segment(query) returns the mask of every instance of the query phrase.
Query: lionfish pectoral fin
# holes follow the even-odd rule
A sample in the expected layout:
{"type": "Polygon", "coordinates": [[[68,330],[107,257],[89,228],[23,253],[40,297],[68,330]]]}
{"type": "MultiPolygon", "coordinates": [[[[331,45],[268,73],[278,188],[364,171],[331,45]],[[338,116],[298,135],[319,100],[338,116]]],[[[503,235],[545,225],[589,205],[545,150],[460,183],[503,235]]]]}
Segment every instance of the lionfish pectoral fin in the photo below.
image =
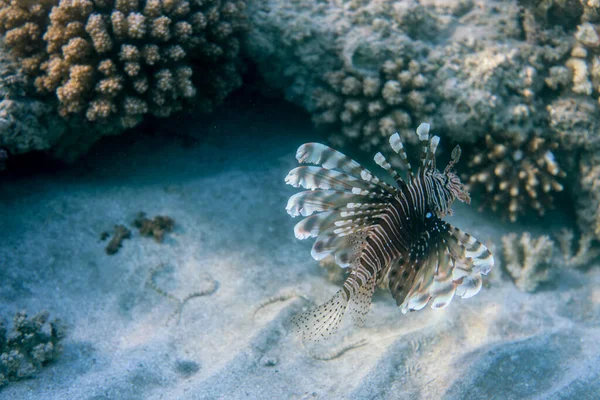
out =
{"type": "Polygon", "coordinates": [[[372,299],[376,286],[376,277],[372,276],[352,297],[349,306],[350,315],[355,325],[359,326],[363,326],[364,324],[371,305],[372,299]]]}
{"type": "Polygon", "coordinates": [[[336,332],[348,307],[348,300],[344,291],[340,289],[329,301],[311,310],[298,314],[292,318],[293,332],[299,335],[303,341],[317,341],[327,338],[336,332]]]}
{"type": "Polygon", "coordinates": [[[466,259],[468,262],[464,265],[469,275],[480,274],[487,275],[494,265],[494,258],[492,254],[487,248],[486,246],[469,234],[464,232],[461,230],[448,224],[450,226],[449,233],[448,242],[450,245],[454,244],[453,249],[456,254],[455,257],[458,259],[466,259]]]}

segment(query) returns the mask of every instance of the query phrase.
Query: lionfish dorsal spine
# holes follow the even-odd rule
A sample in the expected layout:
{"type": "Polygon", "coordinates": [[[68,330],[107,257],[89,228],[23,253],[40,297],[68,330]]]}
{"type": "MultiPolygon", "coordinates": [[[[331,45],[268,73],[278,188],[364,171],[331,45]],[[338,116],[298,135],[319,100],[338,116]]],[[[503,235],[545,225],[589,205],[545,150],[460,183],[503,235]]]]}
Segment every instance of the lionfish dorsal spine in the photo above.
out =
{"type": "Polygon", "coordinates": [[[395,133],[389,138],[389,143],[395,153],[399,155],[402,168],[407,171],[408,176],[410,182],[414,181],[415,177],[413,172],[412,167],[409,161],[403,144],[399,133],[395,133]]]}

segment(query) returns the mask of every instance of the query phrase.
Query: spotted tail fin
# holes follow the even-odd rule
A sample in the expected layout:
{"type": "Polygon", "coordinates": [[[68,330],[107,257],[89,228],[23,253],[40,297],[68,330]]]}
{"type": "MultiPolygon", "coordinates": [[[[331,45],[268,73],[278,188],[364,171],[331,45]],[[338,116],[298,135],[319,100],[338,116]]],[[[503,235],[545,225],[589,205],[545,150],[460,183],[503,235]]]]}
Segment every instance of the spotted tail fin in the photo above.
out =
{"type": "Polygon", "coordinates": [[[339,290],[329,301],[309,311],[298,314],[292,318],[293,331],[299,335],[303,341],[319,341],[328,337],[336,332],[348,307],[348,303],[349,299],[343,290],[339,290]]]}

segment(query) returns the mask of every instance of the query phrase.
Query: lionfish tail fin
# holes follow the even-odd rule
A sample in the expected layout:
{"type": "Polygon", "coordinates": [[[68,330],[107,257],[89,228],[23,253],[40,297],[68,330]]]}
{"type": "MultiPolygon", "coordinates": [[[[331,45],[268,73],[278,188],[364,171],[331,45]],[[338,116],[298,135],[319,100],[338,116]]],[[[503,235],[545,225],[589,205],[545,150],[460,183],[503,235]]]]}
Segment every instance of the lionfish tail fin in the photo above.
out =
{"type": "Polygon", "coordinates": [[[339,290],[329,301],[309,311],[298,314],[292,318],[293,332],[300,336],[303,341],[312,341],[317,342],[330,336],[336,332],[348,307],[348,298],[343,290],[339,290]]]}
{"type": "Polygon", "coordinates": [[[349,311],[354,324],[360,327],[364,325],[366,317],[370,309],[372,299],[376,286],[376,281],[375,276],[372,276],[366,284],[360,287],[358,291],[352,297],[349,306],[349,311]]]}

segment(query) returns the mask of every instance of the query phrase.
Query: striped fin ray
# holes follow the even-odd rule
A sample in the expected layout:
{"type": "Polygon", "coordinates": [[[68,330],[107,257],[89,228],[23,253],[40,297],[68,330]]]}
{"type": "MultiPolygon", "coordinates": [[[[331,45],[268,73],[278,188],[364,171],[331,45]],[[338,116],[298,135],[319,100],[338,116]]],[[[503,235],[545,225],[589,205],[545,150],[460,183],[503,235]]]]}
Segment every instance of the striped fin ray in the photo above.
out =
{"type": "Polygon", "coordinates": [[[453,280],[459,282],[457,289],[457,294],[465,299],[474,296],[480,291],[482,284],[482,280],[481,275],[487,275],[494,265],[494,260],[493,256],[487,247],[473,237],[457,228],[451,227],[447,242],[454,252],[457,252],[457,266],[453,270],[453,280]]]}
{"type": "Polygon", "coordinates": [[[343,207],[338,209],[321,212],[317,214],[314,214],[303,219],[295,225],[294,230],[296,238],[301,239],[305,239],[311,237],[317,237],[319,233],[335,225],[337,221],[349,220],[347,218],[359,218],[380,213],[380,207],[375,207],[369,208],[365,207],[348,209],[343,207]]]}
{"type": "Polygon", "coordinates": [[[493,258],[488,249],[471,236],[443,221],[437,219],[429,229],[432,233],[427,232],[413,245],[407,262],[398,262],[390,269],[389,278],[390,290],[403,312],[422,309],[431,300],[431,308],[442,308],[448,305],[456,294],[466,298],[471,297],[478,293],[481,288],[482,282],[481,274],[487,274],[493,265],[493,258]]]}
{"type": "Polygon", "coordinates": [[[316,212],[320,212],[347,206],[354,206],[358,204],[377,204],[376,195],[371,198],[343,191],[329,190],[307,190],[295,194],[289,198],[286,208],[286,210],[293,218],[300,215],[307,216],[316,212]]]}
{"type": "Polygon", "coordinates": [[[436,154],[440,139],[438,136],[433,136],[431,139],[430,144],[430,148],[427,159],[426,160],[426,168],[430,169],[431,170],[435,170],[436,168],[436,154]]]}
{"type": "MultiPolygon", "coordinates": [[[[404,314],[408,311],[419,310],[426,306],[435,294],[432,291],[437,271],[449,263],[449,252],[444,249],[443,241],[439,240],[436,241],[423,239],[415,245],[413,250],[419,253],[410,257],[410,268],[416,271],[413,282],[407,282],[410,288],[405,298],[399,307],[404,314]],[[423,248],[424,243],[428,244],[423,248]]],[[[454,287],[452,287],[452,296],[454,293],[454,287]]]]}
{"type": "Polygon", "coordinates": [[[460,250],[459,256],[467,261],[466,265],[454,272],[454,279],[458,279],[461,277],[461,273],[469,272],[469,275],[474,274],[482,274],[486,275],[494,265],[494,259],[491,253],[485,245],[484,245],[469,234],[459,229],[448,224],[450,236],[448,241],[456,250],[457,245],[460,250]],[[465,267],[469,267],[470,271],[460,272],[465,267]]]}
{"type": "Polygon", "coordinates": [[[355,325],[359,326],[363,326],[364,324],[371,305],[372,299],[376,286],[376,277],[372,276],[366,284],[360,287],[360,289],[352,297],[350,301],[349,308],[350,314],[355,325]]]}
{"type": "Polygon", "coordinates": [[[428,156],[430,150],[429,139],[429,135],[430,125],[426,123],[421,123],[418,127],[416,131],[419,138],[421,147],[420,160],[421,167],[426,168],[426,164],[428,156]]]}
{"type": "Polygon", "coordinates": [[[378,152],[374,157],[374,161],[382,168],[388,172],[388,173],[394,180],[403,191],[407,186],[403,179],[391,165],[382,153],[378,152]]]}
{"type": "Polygon", "coordinates": [[[390,145],[394,151],[400,156],[401,163],[403,168],[407,170],[408,175],[411,182],[414,181],[415,177],[413,172],[412,167],[409,161],[401,139],[399,133],[394,133],[389,140],[390,145]]]}
{"type": "Polygon", "coordinates": [[[327,189],[354,192],[358,194],[365,194],[374,190],[383,191],[375,185],[371,183],[335,170],[329,170],[321,167],[313,166],[300,166],[290,171],[286,177],[285,182],[294,187],[303,187],[306,189],[327,189]]]}
{"type": "Polygon", "coordinates": [[[314,259],[319,261],[332,254],[334,255],[336,262],[340,267],[345,268],[349,266],[355,259],[361,250],[367,233],[361,231],[355,232],[349,232],[345,235],[340,235],[334,232],[338,228],[332,227],[321,232],[317,238],[311,250],[311,255],[314,259]]]}
{"type": "Polygon", "coordinates": [[[304,341],[319,341],[331,335],[336,332],[348,306],[348,298],[343,290],[339,290],[329,301],[311,310],[297,315],[292,318],[293,331],[299,334],[304,341]]]}
{"type": "Polygon", "coordinates": [[[338,170],[351,176],[356,177],[378,186],[383,189],[394,192],[394,188],[381,180],[370,171],[351,158],[332,148],[319,143],[306,143],[299,147],[296,154],[296,159],[301,163],[306,163],[319,165],[326,169],[333,170],[338,170]]]}

